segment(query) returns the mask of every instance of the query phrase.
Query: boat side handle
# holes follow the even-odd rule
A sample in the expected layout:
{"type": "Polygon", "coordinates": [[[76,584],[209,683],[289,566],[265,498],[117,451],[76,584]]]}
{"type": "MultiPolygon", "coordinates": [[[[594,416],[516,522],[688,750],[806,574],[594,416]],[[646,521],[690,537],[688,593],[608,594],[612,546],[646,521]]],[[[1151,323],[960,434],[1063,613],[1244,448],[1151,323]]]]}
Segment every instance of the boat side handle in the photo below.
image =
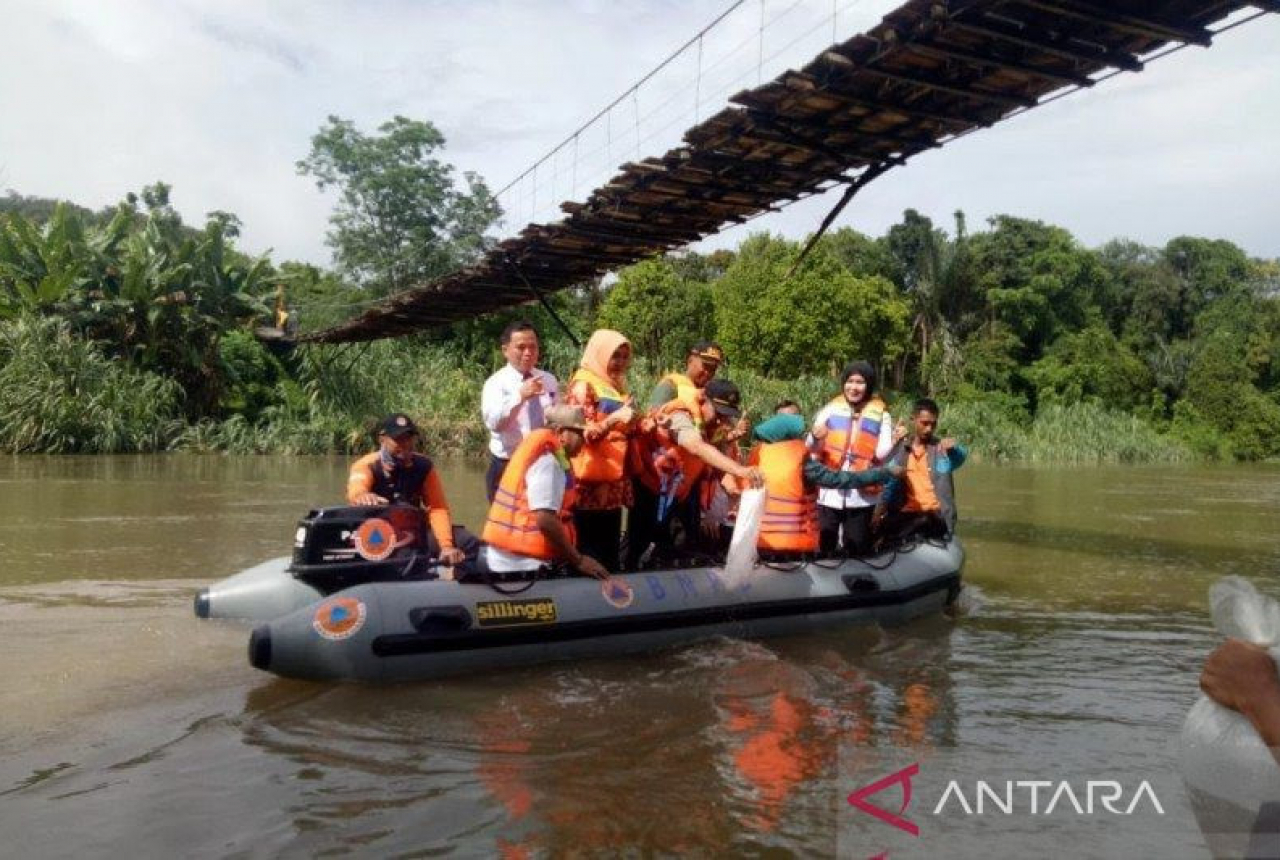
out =
{"type": "Polygon", "coordinates": [[[853,594],[868,594],[880,591],[881,587],[879,581],[872,575],[864,573],[858,574],[846,574],[842,576],[842,581],[849,592],[853,594]]]}
{"type": "Polygon", "coordinates": [[[472,625],[471,613],[464,606],[435,606],[433,607],[415,607],[409,611],[409,620],[414,629],[422,633],[458,633],[467,631],[472,625]]]}

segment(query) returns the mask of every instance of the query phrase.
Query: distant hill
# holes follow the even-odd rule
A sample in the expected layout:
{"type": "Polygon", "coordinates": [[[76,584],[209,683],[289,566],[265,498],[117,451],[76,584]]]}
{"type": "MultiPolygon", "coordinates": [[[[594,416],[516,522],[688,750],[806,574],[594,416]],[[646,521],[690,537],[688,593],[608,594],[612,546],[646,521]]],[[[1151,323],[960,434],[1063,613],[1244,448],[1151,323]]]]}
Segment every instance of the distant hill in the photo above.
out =
{"type": "Polygon", "coordinates": [[[81,218],[86,225],[109,221],[115,211],[114,207],[108,207],[96,212],[71,202],[48,198],[23,195],[12,189],[8,189],[3,197],[0,197],[0,214],[18,214],[38,224],[43,224],[48,221],[58,203],[62,203],[81,218]]]}

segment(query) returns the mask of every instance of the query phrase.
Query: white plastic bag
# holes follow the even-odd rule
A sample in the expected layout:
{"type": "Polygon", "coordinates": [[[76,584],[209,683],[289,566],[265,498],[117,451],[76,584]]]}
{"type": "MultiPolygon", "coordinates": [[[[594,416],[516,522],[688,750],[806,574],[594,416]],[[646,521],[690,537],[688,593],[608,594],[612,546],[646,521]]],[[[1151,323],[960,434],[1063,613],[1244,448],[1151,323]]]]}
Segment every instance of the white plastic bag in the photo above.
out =
{"type": "Polygon", "coordinates": [[[748,578],[754,568],[757,555],[757,541],[764,509],[765,493],[763,489],[746,489],[741,494],[735,526],[727,556],[724,577],[725,585],[730,588],[740,587],[748,578]]]}
{"type": "MultiPolygon", "coordinates": [[[[1180,769],[1191,796],[1193,808],[1211,849],[1219,856],[1241,856],[1248,843],[1248,835],[1261,803],[1280,800],[1280,766],[1246,717],[1224,707],[1202,694],[1187,716],[1181,734],[1180,769]]],[[[1248,581],[1234,576],[1221,579],[1208,592],[1215,628],[1225,636],[1241,639],[1268,648],[1273,660],[1280,662],[1280,607],[1274,599],[1260,594],[1248,581]]]]}

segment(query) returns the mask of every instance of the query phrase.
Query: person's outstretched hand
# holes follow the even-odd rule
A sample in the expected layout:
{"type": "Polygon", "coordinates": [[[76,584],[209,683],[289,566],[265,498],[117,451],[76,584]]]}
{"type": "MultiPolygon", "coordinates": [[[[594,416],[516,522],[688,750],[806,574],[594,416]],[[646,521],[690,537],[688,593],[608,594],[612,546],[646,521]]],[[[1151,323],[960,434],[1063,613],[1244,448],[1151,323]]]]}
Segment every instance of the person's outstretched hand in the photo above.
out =
{"type": "Polygon", "coordinates": [[[598,561],[590,556],[582,554],[576,566],[579,571],[584,574],[602,580],[609,578],[609,571],[598,561]]]}

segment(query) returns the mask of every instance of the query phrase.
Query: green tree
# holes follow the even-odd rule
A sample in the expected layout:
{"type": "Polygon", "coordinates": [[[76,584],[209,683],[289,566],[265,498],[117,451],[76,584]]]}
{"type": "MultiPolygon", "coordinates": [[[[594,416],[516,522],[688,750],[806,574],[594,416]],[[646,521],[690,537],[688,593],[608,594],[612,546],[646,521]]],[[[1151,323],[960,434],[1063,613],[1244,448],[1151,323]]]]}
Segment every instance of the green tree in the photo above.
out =
{"type": "Polygon", "coordinates": [[[1082,330],[1066,334],[1059,338],[1031,368],[1027,374],[1035,388],[1039,402],[1069,404],[1091,400],[1110,409],[1131,410],[1148,400],[1152,384],[1151,373],[1141,360],[1122,344],[1102,322],[1098,321],[1082,330]]]}
{"type": "Polygon", "coordinates": [[[340,197],[331,217],[328,241],[340,270],[355,282],[380,296],[398,292],[418,282],[438,278],[471,262],[487,247],[484,233],[500,217],[500,208],[483,181],[474,172],[463,173],[464,189],[456,188],[452,167],[434,155],[445,146],[445,138],[431,123],[398,116],[380,126],[377,134],[365,135],[350,122],[334,116],[312,137],[310,155],[297,163],[298,173],[313,177],[321,190],[336,188],[340,197]]]}
{"type": "Polygon", "coordinates": [[[280,264],[273,282],[284,287],[285,303],[296,314],[300,332],[305,332],[323,329],[335,325],[360,313],[372,303],[369,294],[332,271],[297,261],[287,261],[280,264]]]}
{"type": "Polygon", "coordinates": [[[218,346],[224,389],[220,404],[224,412],[242,415],[250,422],[257,421],[266,409],[280,401],[281,395],[278,387],[285,377],[285,370],[277,358],[248,330],[237,329],[227,332],[220,340],[218,346]]]}
{"type": "Polygon", "coordinates": [[[1187,395],[1174,409],[1184,425],[1203,424],[1226,439],[1234,456],[1240,459],[1259,459],[1280,454],[1280,404],[1263,394],[1252,383],[1244,348],[1234,333],[1222,327],[1200,341],[1188,375],[1187,395]]]}
{"type": "MultiPolygon", "coordinates": [[[[1251,360],[1257,369],[1256,385],[1275,399],[1280,400],[1280,295],[1270,295],[1260,300],[1256,309],[1257,331],[1256,338],[1251,345],[1251,360]]],[[[1280,275],[1280,265],[1276,265],[1277,271],[1280,275]]]]}
{"type": "Polygon", "coordinates": [[[859,278],[851,274],[821,245],[816,246],[793,275],[786,275],[800,253],[799,244],[757,233],[743,243],[735,261],[713,288],[717,336],[733,363],[772,377],[793,378],[801,374],[827,372],[858,356],[884,366],[896,360],[907,347],[909,310],[890,282],[881,277],[859,278]]]}
{"type": "Polygon", "coordinates": [[[1016,355],[1021,347],[1020,339],[1006,326],[998,321],[992,323],[973,333],[964,341],[961,351],[962,357],[962,384],[971,389],[985,392],[1012,391],[1016,386],[1020,365],[1016,355]]]}
{"type": "Polygon", "coordinates": [[[688,250],[670,254],[666,258],[677,275],[684,280],[705,283],[709,283],[721,277],[734,260],[736,252],[724,249],[719,249],[709,254],[688,250]]]}
{"type": "Polygon", "coordinates": [[[844,227],[822,236],[820,244],[852,274],[859,277],[881,276],[901,286],[903,276],[900,263],[891,251],[886,241],[874,239],[849,227],[844,227]]]}
{"type": "MultiPolygon", "coordinates": [[[[77,288],[83,288],[93,277],[93,249],[87,241],[80,217],[71,207],[58,203],[41,228],[20,213],[0,217],[0,317],[13,318],[21,315],[55,310],[77,288]]],[[[126,222],[113,223],[113,245],[127,226],[126,222]]]]}
{"type": "Polygon", "coordinates": [[[991,219],[993,230],[973,236],[970,244],[979,287],[985,291],[989,319],[1002,321],[1022,344],[1018,357],[1025,362],[1033,362],[1062,333],[1083,328],[1090,318],[1090,310],[1098,306],[1108,273],[1094,254],[1080,247],[1066,230],[1038,222],[1001,215],[991,219]]]}
{"type": "Polygon", "coordinates": [[[884,242],[900,273],[900,284],[912,310],[911,326],[913,351],[905,353],[897,368],[897,385],[903,385],[908,361],[913,358],[917,366],[920,386],[931,394],[947,388],[954,381],[960,365],[959,342],[969,309],[976,303],[969,270],[968,240],[963,212],[956,211],[956,240],[950,241],[944,231],[934,228],[931,220],[908,208],[901,223],[890,228],[884,242]]]}
{"type": "Polygon", "coordinates": [[[226,232],[238,223],[222,213],[214,213],[202,231],[186,227],[170,202],[170,186],[159,182],[142,190],[145,214],[137,209],[138,196],[130,195],[107,224],[86,228],[71,209],[59,206],[40,230],[20,215],[10,215],[0,227],[0,315],[56,315],[66,320],[79,335],[98,342],[103,352],[177,381],[185,391],[184,406],[192,418],[215,413],[224,382],[217,341],[227,329],[248,326],[267,311],[261,297],[270,268],[265,258],[251,259],[234,250],[226,232]]]}
{"type": "Polygon", "coordinates": [[[1160,251],[1126,239],[1116,239],[1105,244],[1095,252],[1106,272],[1108,288],[1100,298],[1099,307],[1108,326],[1114,333],[1134,343],[1157,337],[1168,339],[1169,331],[1161,303],[1152,300],[1163,292],[1165,306],[1177,289],[1172,269],[1164,264],[1160,251]]]}
{"type": "Polygon", "coordinates": [[[1183,236],[1173,239],[1165,247],[1163,255],[1181,281],[1182,293],[1181,313],[1185,319],[1192,320],[1202,311],[1218,300],[1249,293],[1251,269],[1249,259],[1240,248],[1227,241],[1183,236]]]}
{"type": "Polygon", "coordinates": [[[681,276],[674,260],[662,257],[649,259],[623,269],[607,294],[597,317],[598,326],[619,330],[630,339],[638,357],[647,359],[661,369],[681,366],[688,347],[698,340],[711,338],[714,333],[714,313],[710,288],[701,281],[681,276]]]}

